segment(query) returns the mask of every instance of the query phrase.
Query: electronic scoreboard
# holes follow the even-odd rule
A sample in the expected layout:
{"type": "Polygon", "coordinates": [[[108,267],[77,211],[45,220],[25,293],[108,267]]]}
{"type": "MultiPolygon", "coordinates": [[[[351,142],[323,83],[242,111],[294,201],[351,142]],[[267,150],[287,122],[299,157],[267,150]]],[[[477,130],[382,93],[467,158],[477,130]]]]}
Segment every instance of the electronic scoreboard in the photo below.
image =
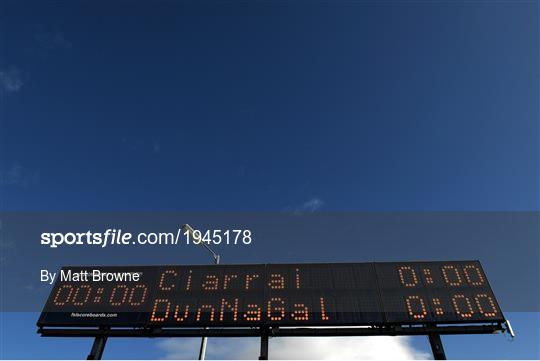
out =
{"type": "Polygon", "coordinates": [[[213,327],[334,326],[434,323],[440,324],[504,322],[504,318],[479,261],[296,264],[230,265],[113,266],[109,267],[63,267],[60,273],[38,321],[38,326],[78,327],[84,326],[133,327],[213,327]]]}

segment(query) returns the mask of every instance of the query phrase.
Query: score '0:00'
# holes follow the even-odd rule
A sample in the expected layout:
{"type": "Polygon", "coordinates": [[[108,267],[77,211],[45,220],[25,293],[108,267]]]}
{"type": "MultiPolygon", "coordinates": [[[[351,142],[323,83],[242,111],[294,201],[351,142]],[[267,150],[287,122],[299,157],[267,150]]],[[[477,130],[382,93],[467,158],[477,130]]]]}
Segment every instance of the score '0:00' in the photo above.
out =
{"type": "MultiPolygon", "coordinates": [[[[487,293],[482,293],[474,296],[473,301],[468,297],[462,294],[456,294],[451,297],[451,301],[454,312],[460,317],[464,319],[471,319],[475,313],[473,307],[473,303],[477,308],[477,312],[484,317],[495,317],[498,313],[494,300],[487,293]]],[[[410,295],[405,298],[405,302],[408,314],[415,319],[420,320],[424,319],[428,314],[425,301],[422,296],[410,295]]],[[[436,316],[443,316],[445,312],[442,306],[441,299],[436,297],[431,299],[431,305],[436,316]]]]}
{"type": "MultiPolygon", "coordinates": [[[[71,285],[62,285],[58,290],[53,300],[54,306],[64,306],[67,304],[71,304],[75,306],[82,306],[87,304],[88,302],[96,304],[102,303],[105,289],[104,287],[98,287],[94,293],[92,287],[88,285],[82,285],[78,287],[75,287],[71,285]]],[[[146,285],[141,284],[130,287],[127,285],[121,284],[115,286],[112,290],[110,295],[108,298],[108,303],[113,306],[119,306],[126,305],[135,307],[143,304],[146,300],[148,293],[148,289],[146,285]]]]}

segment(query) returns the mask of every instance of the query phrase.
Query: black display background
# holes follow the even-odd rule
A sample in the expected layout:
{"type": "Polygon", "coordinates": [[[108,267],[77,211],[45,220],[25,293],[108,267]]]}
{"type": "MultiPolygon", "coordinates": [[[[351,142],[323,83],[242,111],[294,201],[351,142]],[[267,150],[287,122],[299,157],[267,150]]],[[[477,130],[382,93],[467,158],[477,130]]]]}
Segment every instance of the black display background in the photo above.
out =
{"type": "Polygon", "coordinates": [[[465,323],[498,322],[504,319],[479,261],[436,262],[299,264],[184,266],[66,267],[62,269],[76,271],[97,269],[108,272],[141,272],[140,282],[56,282],[38,322],[39,326],[97,326],[171,327],[226,326],[244,327],[270,325],[295,326],[367,325],[391,323],[465,323]],[[250,275],[249,288],[246,290],[246,280],[250,275]],[[236,318],[233,309],[237,299],[236,318]],[[442,271],[446,269],[447,283],[442,271]],[[469,279],[463,270],[467,267],[469,279]],[[91,314],[97,317],[79,317],[91,314]],[[411,313],[407,308],[408,297],[411,313]],[[400,268],[404,279],[400,280],[400,268]],[[189,306],[185,319],[185,307],[189,306]],[[224,282],[227,276],[228,280],[226,288],[224,282]]]}

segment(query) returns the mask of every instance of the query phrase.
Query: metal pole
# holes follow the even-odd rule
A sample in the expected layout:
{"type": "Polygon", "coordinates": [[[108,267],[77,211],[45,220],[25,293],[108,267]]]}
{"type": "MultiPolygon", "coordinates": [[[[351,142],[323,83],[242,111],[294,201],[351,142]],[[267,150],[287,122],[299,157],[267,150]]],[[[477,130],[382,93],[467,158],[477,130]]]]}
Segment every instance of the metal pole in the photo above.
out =
{"type": "MultiPolygon", "coordinates": [[[[200,236],[196,237],[195,234],[195,230],[188,224],[184,224],[181,229],[186,233],[190,234],[193,237],[194,241],[198,239],[199,243],[195,243],[193,244],[201,245],[209,251],[212,255],[214,262],[214,264],[218,265],[220,261],[220,255],[215,252],[202,240],[200,236]]],[[[199,360],[204,360],[205,358],[207,343],[207,337],[203,336],[201,342],[199,354],[199,360]]],[[[207,327],[204,328],[207,329],[207,327]]]]}
{"type": "Polygon", "coordinates": [[[107,336],[99,336],[95,338],[95,339],[89,355],[87,356],[87,360],[101,360],[107,340],[107,336]]]}
{"type": "Polygon", "coordinates": [[[430,333],[428,336],[431,347],[433,354],[435,360],[446,360],[446,357],[443,346],[440,336],[440,334],[436,333],[430,333]]]}
{"type": "Polygon", "coordinates": [[[269,339],[268,330],[264,329],[261,334],[261,340],[260,353],[259,360],[268,360],[268,353],[269,339]]]}
{"type": "Polygon", "coordinates": [[[200,349],[199,354],[199,360],[205,360],[205,356],[207,343],[207,337],[203,337],[201,341],[200,349]]]}
{"type": "MultiPolygon", "coordinates": [[[[207,345],[207,337],[202,337],[199,354],[199,360],[205,360],[206,349],[207,345]]],[[[214,257],[214,262],[217,266],[219,264],[220,260],[220,256],[217,254],[216,254],[207,247],[212,253],[214,257]]]]}

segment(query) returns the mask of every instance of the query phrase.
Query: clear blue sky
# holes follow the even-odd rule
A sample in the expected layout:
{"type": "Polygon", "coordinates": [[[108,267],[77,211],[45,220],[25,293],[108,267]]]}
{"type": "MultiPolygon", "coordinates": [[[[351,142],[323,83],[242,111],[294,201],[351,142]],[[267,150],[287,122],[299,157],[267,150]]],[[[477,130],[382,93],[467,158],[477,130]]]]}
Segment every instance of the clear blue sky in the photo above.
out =
{"type": "MultiPolygon", "coordinates": [[[[313,207],[328,211],[368,211],[408,210],[539,211],[539,5],[537,1],[457,1],[310,2],[304,1],[229,2],[225,1],[0,1],[0,210],[146,210],[281,211],[313,207]]],[[[521,336],[513,343],[504,342],[504,336],[449,337],[447,351],[451,358],[540,358],[538,346],[538,314],[514,314],[521,336]]],[[[7,313],[2,323],[16,328],[2,336],[3,358],[85,357],[87,341],[42,339],[34,335],[36,314],[26,314],[18,324],[7,313]]],[[[160,357],[151,340],[121,341],[122,347],[110,345],[107,358],[160,357]]],[[[426,348],[425,340],[417,340],[418,348],[426,348]]]]}

